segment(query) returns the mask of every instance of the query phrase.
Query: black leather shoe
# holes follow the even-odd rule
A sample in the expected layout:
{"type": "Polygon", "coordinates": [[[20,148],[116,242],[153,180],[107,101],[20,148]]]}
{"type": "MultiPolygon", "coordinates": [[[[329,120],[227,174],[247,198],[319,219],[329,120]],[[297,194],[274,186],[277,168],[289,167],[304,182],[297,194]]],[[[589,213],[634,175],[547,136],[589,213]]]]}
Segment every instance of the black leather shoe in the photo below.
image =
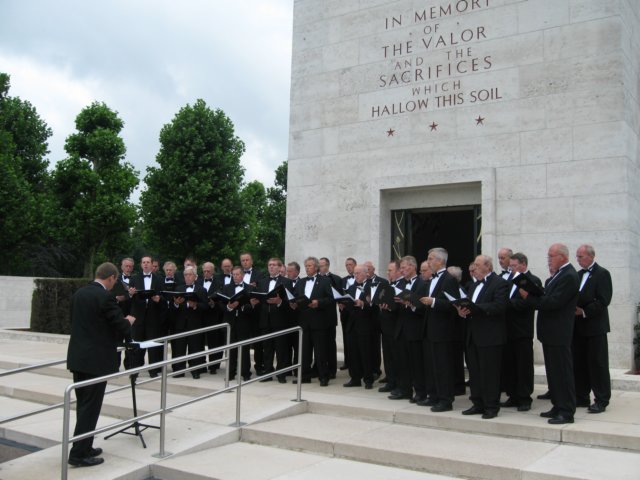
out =
{"type": "Polygon", "coordinates": [[[217,368],[209,368],[208,370],[209,374],[214,375],[217,373],[217,368]]]}
{"type": "Polygon", "coordinates": [[[273,381],[273,377],[268,377],[261,379],[260,382],[263,383],[273,381]]]}
{"type": "Polygon", "coordinates": [[[438,404],[438,402],[434,399],[430,397],[427,397],[427,398],[416,403],[421,406],[425,406],[432,407],[438,404]]]}
{"type": "Polygon", "coordinates": [[[356,381],[352,379],[351,380],[343,384],[343,387],[359,387],[361,386],[361,382],[360,381],[356,381]]]}
{"type": "Polygon", "coordinates": [[[522,412],[529,411],[531,408],[531,404],[529,403],[525,403],[518,405],[517,410],[517,411],[522,412]]]}
{"type": "Polygon", "coordinates": [[[500,402],[500,406],[509,408],[512,407],[516,407],[519,405],[518,404],[513,398],[509,397],[506,401],[502,402],[500,402]]]}
{"type": "Polygon", "coordinates": [[[183,373],[179,374],[177,374],[172,377],[174,378],[181,378],[185,377],[185,374],[183,373]]]}
{"type": "Polygon", "coordinates": [[[373,384],[371,383],[365,383],[365,387],[364,388],[368,390],[371,390],[373,388],[373,384]]]}
{"type": "Polygon", "coordinates": [[[198,379],[200,378],[200,374],[197,372],[193,372],[192,375],[193,379],[198,379]]]}
{"type": "Polygon", "coordinates": [[[340,371],[343,371],[348,369],[348,366],[346,365],[341,365],[339,368],[340,371]]]}
{"type": "Polygon", "coordinates": [[[245,381],[245,382],[250,380],[251,379],[251,375],[243,375],[243,381],[245,381]]]}
{"type": "Polygon", "coordinates": [[[391,395],[388,396],[389,399],[394,400],[402,400],[407,399],[407,400],[412,398],[410,394],[406,394],[401,392],[396,392],[398,393],[391,392],[391,395]]]}
{"type": "Polygon", "coordinates": [[[384,393],[393,391],[393,387],[388,384],[379,388],[378,387],[378,392],[384,393]]]}
{"type": "Polygon", "coordinates": [[[149,374],[151,378],[155,378],[159,376],[158,372],[149,372],[149,374]]]}
{"type": "Polygon", "coordinates": [[[606,406],[598,403],[594,403],[588,407],[588,412],[596,414],[605,412],[606,408],[606,406]]]}
{"type": "Polygon", "coordinates": [[[410,403],[418,404],[420,402],[424,402],[428,400],[428,398],[427,396],[423,396],[415,395],[410,399],[410,403]]]}
{"type": "Polygon", "coordinates": [[[482,414],[482,419],[491,419],[497,417],[498,413],[497,411],[484,411],[486,412],[482,414]]]}
{"type": "Polygon", "coordinates": [[[327,379],[320,379],[320,386],[323,387],[327,387],[329,384],[329,380],[327,379]]]}
{"type": "Polygon", "coordinates": [[[69,464],[76,467],[89,467],[98,465],[104,462],[104,458],[94,457],[88,457],[80,459],[69,457],[68,461],[69,464]]]}
{"type": "Polygon", "coordinates": [[[557,410],[556,410],[552,408],[551,410],[545,412],[541,412],[540,415],[541,417],[546,418],[552,418],[558,415],[557,410]]]}
{"type": "Polygon", "coordinates": [[[551,398],[551,396],[550,391],[548,391],[543,394],[538,395],[537,398],[537,399],[544,400],[550,400],[551,398]]]}
{"type": "Polygon", "coordinates": [[[464,415],[473,415],[482,414],[484,413],[484,409],[474,405],[468,409],[461,412],[463,416],[464,415]]]}
{"type": "MultiPolygon", "coordinates": [[[[305,384],[309,384],[311,383],[311,379],[306,378],[302,378],[301,382],[299,383],[305,384]]],[[[297,378],[294,378],[292,381],[293,384],[297,384],[298,382],[297,378]]]]}
{"type": "Polygon", "coordinates": [[[287,382],[287,381],[285,377],[278,377],[278,382],[282,384],[288,383],[287,382]]]}
{"type": "Polygon", "coordinates": [[[452,409],[452,405],[448,403],[442,402],[438,402],[436,405],[432,406],[430,410],[437,413],[449,411],[453,410],[452,409]]]}
{"type": "Polygon", "coordinates": [[[98,447],[99,448],[92,448],[89,450],[88,457],[95,457],[100,455],[103,453],[103,449],[98,447]]]}
{"type": "Polygon", "coordinates": [[[387,377],[385,377],[379,380],[377,381],[380,383],[388,383],[388,381],[387,377]]]}
{"type": "Polygon", "coordinates": [[[570,416],[559,414],[551,418],[549,418],[548,423],[557,425],[560,424],[574,423],[574,418],[570,416]]]}

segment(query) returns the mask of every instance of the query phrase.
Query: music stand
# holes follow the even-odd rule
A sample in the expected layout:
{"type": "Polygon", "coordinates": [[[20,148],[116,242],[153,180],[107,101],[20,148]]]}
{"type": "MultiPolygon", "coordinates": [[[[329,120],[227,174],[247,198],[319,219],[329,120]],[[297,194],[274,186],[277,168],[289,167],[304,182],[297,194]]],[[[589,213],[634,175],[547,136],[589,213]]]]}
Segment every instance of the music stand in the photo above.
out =
{"type": "MultiPolygon", "coordinates": [[[[156,429],[160,429],[160,427],[158,426],[142,423],[136,420],[129,425],[103,438],[106,440],[120,433],[139,437],[144,449],[148,448],[142,435],[143,431],[149,428],[156,429]],[[128,430],[133,429],[133,432],[128,430]]],[[[130,380],[132,395],[132,399],[133,413],[134,417],[138,417],[136,394],[136,382],[137,374],[130,375],[130,380]]]]}

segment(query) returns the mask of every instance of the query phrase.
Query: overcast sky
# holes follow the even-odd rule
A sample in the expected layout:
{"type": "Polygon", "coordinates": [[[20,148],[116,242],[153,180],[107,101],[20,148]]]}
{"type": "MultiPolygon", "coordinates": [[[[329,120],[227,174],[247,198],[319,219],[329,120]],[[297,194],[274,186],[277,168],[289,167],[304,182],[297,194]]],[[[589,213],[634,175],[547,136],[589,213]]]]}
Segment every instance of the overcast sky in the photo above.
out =
{"type": "Polygon", "coordinates": [[[64,157],[64,139],[75,130],[74,120],[82,108],[97,100],[118,112],[125,125],[122,133],[127,149],[126,159],[139,171],[141,180],[146,176],[146,167],[153,164],[159,148],[158,138],[161,127],[171,121],[180,108],[202,97],[210,108],[221,108],[234,123],[236,133],[247,145],[242,160],[246,181],[257,179],[269,186],[273,184],[274,170],[287,156],[293,0],[29,0],[0,0],[0,70],[11,75],[10,95],[30,101],[53,131],[49,144],[51,165],[64,157]]]}

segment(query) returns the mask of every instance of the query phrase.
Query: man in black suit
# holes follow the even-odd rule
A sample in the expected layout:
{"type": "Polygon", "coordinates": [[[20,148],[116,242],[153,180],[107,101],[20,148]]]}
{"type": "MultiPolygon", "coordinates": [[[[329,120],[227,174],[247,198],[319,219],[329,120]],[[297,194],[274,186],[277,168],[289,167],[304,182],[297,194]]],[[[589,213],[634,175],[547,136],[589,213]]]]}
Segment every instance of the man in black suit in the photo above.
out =
{"type": "Polygon", "coordinates": [[[493,272],[493,266],[491,256],[480,255],[475,258],[475,273],[477,281],[470,292],[470,297],[479,309],[476,313],[467,308],[456,307],[460,316],[467,318],[467,359],[469,369],[472,407],[462,412],[465,415],[482,414],[483,419],[496,418],[500,408],[500,379],[502,352],[503,346],[506,342],[506,323],[505,316],[508,292],[508,283],[499,276],[493,272]]]}
{"type": "MultiPolygon", "coordinates": [[[[196,283],[197,275],[195,267],[187,266],[183,272],[185,284],[177,286],[176,292],[192,293],[196,297],[187,299],[177,295],[171,303],[174,329],[174,333],[183,333],[199,329],[204,326],[204,315],[209,307],[206,290],[196,283]]],[[[176,339],[172,345],[172,357],[179,357],[204,350],[204,334],[200,333],[176,339]]],[[[189,368],[204,364],[204,357],[199,357],[188,361],[189,368]]],[[[185,370],[185,362],[178,362],[173,364],[173,371],[185,370]]],[[[201,368],[190,371],[194,379],[200,379],[201,368]]],[[[179,374],[174,377],[183,376],[185,374],[179,374]]]]}
{"type": "MultiPolygon", "coordinates": [[[[260,334],[263,335],[280,331],[289,327],[289,312],[290,308],[288,302],[284,302],[281,294],[266,298],[262,303],[260,313],[260,334]]],[[[276,371],[291,366],[289,351],[290,340],[287,335],[283,335],[263,342],[265,374],[274,372],[274,357],[276,361],[276,371]]],[[[267,265],[269,276],[258,280],[257,291],[266,293],[271,292],[282,285],[287,287],[290,283],[279,274],[283,262],[278,258],[270,258],[267,265]]],[[[286,383],[286,373],[280,373],[277,377],[279,383],[286,383]]],[[[262,382],[271,381],[273,377],[266,377],[262,382]]]]}
{"type": "Polygon", "coordinates": [[[372,307],[367,298],[371,293],[370,286],[365,284],[368,270],[366,265],[357,265],[354,270],[355,281],[345,292],[356,300],[345,305],[350,313],[350,321],[345,342],[349,344],[351,359],[349,366],[350,380],[342,386],[347,387],[360,387],[364,379],[365,389],[373,389],[373,375],[374,367],[373,363],[372,340],[375,328],[372,321],[372,307]]]}
{"type": "MultiPolygon", "coordinates": [[[[343,364],[338,368],[341,370],[347,370],[349,366],[349,347],[346,341],[348,323],[349,321],[349,311],[343,307],[345,305],[339,305],[340,321],[343,337],[343,353],[344,359],[343,364]]],[[[357,263],[355,259],[349,256],[345,261],[345,267],[347,274],[344,278],[343,276],[341,285],[343,290],[348,289],[354,282],[354,269],[357,263]]]]}
{"type": "MultiPolygon", "coordinates": [[[[501,403],[501,407],[517,407],[517,411],[528,411],[531,407],[534,384],[534,355],[533,351],[534,319],[535,310],[522,298],[516,285],[510,282],[509,302],[507,306],[507,343],[504,349],[502,368],[503,387],[508,397],[506,401],[501,403]]],[[[527,274],[537,286],[542,287],[542,281],[528,270],[528,258],[522,253],[518,252],[511,255],[510,268],[514,278],[522,274],[527,274]]]]}
{"type": "MultiPolygon", "coordinates": [[[[265,275],[254,267],[252,255],[248,252],[243,252],[240,256],[240,262],[243,269],[243,282],[252,288],[256,288],[258,283],[265,275]]],[[[257,375],[262,375],[265,371],[264,358],[264,354],[262,342],[255,342],[250,346],[254,351],[254,367],[257,375]]],[[[251,310],[252,322],[250,325],[250,334],[249,338],[260,336],[260,313],[261,305],[255,301],[251,310]]]]}
{"type": "MultiPolygon", "coordinates": [[[[394,302],[391,304],[379,305],[378,298],[384,290],[381,288],[377,288],[374,294],[370,295],[372,302],[378,306],[378,315],[380,327],[382,334],[382,350],[385,374],[385,378],[379,382],[386,384],[378,388],[378,392],[391,392],[397,388],[398,365],[396,340],[395,336],[397,316],[398,304],[394,302]]],[[[387,274],[387,278],[390,285],[395,287],[402,276],[400,269],[400,262],[395,260],[388,263],[387,274]]]]}
{"type": "MultiPolygon", "coordinates": [[[[286,271],[287,287],[290,292],[294,294],[297,283],[300,281],[300,266],[298,262],[293,261],[286,264],[286,271]]],[[[297,333],[292,333],[289,337],[289,353],[291,360],[290,365],[297,364],[299,356],[299,339],[297,333]]],[[[299,326],[298,315],[299,311],[295,310],[289,309],[289,319],[288,326],[291,327],[299,326]]],[[[295,372],[292,371],[287,375],[294,376],[295,372]]]]}
{"type": "Polygon", "coordinates": [[[573,423],[576,405],[576,395],[571,346],[572,342],[579,289],[579,277],[573,266],[569,262],[569,252],[566,245],[558,243],[550,246],[548,250],[548,264],[550,271],[555,272],[545,283],[545,294],[541,297],[535,297],[520,288],[520,294],[538,310],[537,325],[537,337],[542,344],[551,401],[553,406],[551,410],[541,413],[541,417],[548,418],[549,424],[560,424],[573,423]]]}
{"type": "MultiPolygon", "coordinates": [[[[454,392],[456,396],[462,395],[466,395],[465,360],[466,320],[455,314],[455,339],[453,343],[454,367],[454,392]]],[[[450,266],[446,269],[454,278],[458,284],[458,288],[460,295],[466,296],[466,292],[462,285],[462,269],[457,266],[450,266]]]]}
{"type": "Polygon", "coordinates": [[[122,310],[125,316],[129,314],[131,309],[131,298],[128,291],[134,266],[134,261],[131,257],[122,258],[121,265],[121,273],[118,277],[118,281],[112,290],[118,304],[122,310]]]}
{"type": "MultiPolygon", "coordinates": [[[[337,369],[337,355],[336,332],[336,328],[338,324],[338,309],[334,308],[328,312],[331,317],[331,321],[333,325],[330,329],[329,336],[329,370],[330,378],[334,379],[336,377],[337,369]]],[[[319,260],[319,274],[325,277],[330,283],[332,287],[339,291],[342,286],[342,278],[335,274],[330,272],[330,260],[326,257],[321,257],[319,260]]]]}
{"type": "Polygon", "coordinates": [[[403,277],[397,284],[398,289],[411,292],[411,299],[406,300],[396,296],[394,300],[398,305],[398,309],[395,335],[398,348],[397,352],[398,364],[397,388],[391,392],[388,398],[394,400],[409,399],[412,404],[426,399],[427,393],[425,380],[423,346],[422,342],[424,330],[424,305],[417,300],[424,295],[425,284],[417,274],[417,262],[414,256],[404,256],[400,262],[401,270],[403,277]]]}
{"type": "Polygon", "coordinates": [[[220,272],[213,277],[216,279],[216,284],[221,288],[228,284],[232,282],[232,275],[233,263],[228,257],[222,260],[220,267],[220,272]]]}
{"type": "Polygon", "coordinates": [[[459,298],[458,282],[446,271],[446,264],[448,257],[448,252],[443,248],[431,248],[428,253],[427,263],[433,275],[425,290],[426,295],[419,300],[425,305],[425,326],[423,348],[425,370],[428,398],[417,404],[424,406],[431,406],[431,411],[436,412],[450,411],[455,397],[454,378],[454,346],[456,330],[455,311],[447,294],[453,298],[459,298]]]}
{"type": "MultiPolygon", "coordinates": [[[[237,294],[242,296],[232,302],[227,303],[225,307],[224,321],[230,324],[231,328],[231,343],[252,338],[252,332],[253,312],[254,306],[249,299],[250,293],[253,288],[252,286],[244,282],[244,271],[242,267],[237,266],[232,269],[232,282],[222,288],[222,294],[230,298],[237,294]]],[[[242,364],[240,373],[245,381],[251,379],[251,368],[250,349],[248,345],[242,347],[242,364]]],[[[238,349],[232,349],[230,353],[229,377],[234,378],[237,372],[238,354],[238,349]]]]}
{"type": "Polygon", "coordinates": [[[573,343],[574,372],[577,406],[589,405],[588,412],[593,413],[599,413],[604,412],[610,400],[611,394],[611,385],[609,369],[607,333],[610,331],[608,307],[612,297],[612,284],[610,272],[595,262],[595,251],[593,247],[585,244],[579,247],[576,254],[577,260],[582,269],[579,273],[580,277],[579,297],[575,317],[575,329],[573,343]],[[590,390],[594,395],[594,403],[590,405],[590,390]]]}
{"type": "MultiPolygon", "coordinates": [[[[124,316],[115,299],[109,292],[118,280],[118,271],[114,264],[104,263],[97,267],[94,281],[88,285],[79,289],[73,296],[71,306],[71,333],[68,347],[67,367],[73,374],[74,383],[99,377],[117,372],[119,367],[119,358],[116,347],[124,340],[131,342],[131,324],[136,320],[131,315],[124,316]]],[[[94,430],[97,424],[106,388],[106,382],[100,383],[76,389],[77,406],[74,436],[94,430]]],[[[93,436],[73,443],[68,460],[69,464],[76,466],[93,466],[103,463],[103,458],[95,458],[102,453],[102,449],[93,447],[93,436]]]]}
{"type": "Polygon", "coordinates": [[[513,250],[509,248],[500,248],[498,251],[498,261],[502,271],[498,274],[505,280],[509,280],[512,275],[512,271],[510,267],[510,259],[513,254],[513,250]]]}
{"type": "MultiPolygon", "coordinates": [[[[152,273],[152,258],[148,256],[142,256],[140,264],[142,273],[131,277],[129,293],[132,297],[131,314],[137,319],[132,328],[132,335],[134,340],[139,341],[149,340],[167,335],[168,331],[166,320],[166,302],[158,293],[150,298],[143,298],[142,294],[136,296],[136,292],[152,290],[159,292],[163,290],[163,280],[159,275],[152,273]]],[[[125,355],[125,365],[128,369],[144,365],[145,348],[131,352],[127,351],[125,355]]],[[[152,347],[147,349],[149,364],[163,361],[163,347],[152,347]]],[[[153,369],[148,371],[152,377],[156,377],[162,369],[153,369]]]]}
{"type": "Polygon", "coordinates": [[[296,283],[295,293],[296,299],[303,299],[302,303],[294,301],[290,302],[291,309],[298,311],[298,321],[303,330],[302,374],[304,383],[310,383],[312,374],[311,367],[312,360],[314,356],[320,382],[320,386],[328,386],[330,373],[328,365],[329,349],[329,335],[332,323],[332,318],[329,311],[335,308],[335,303],[331,288],[330,282],[318,274],[319,260],[314,257],[309,257],[305,260],[304,265],[307,276],[296,283]]]}
{"type": "MultiPolygon", "coordinates": [[[[203,313],[203,327],[213,326],[221,323],[220,309],[216,307],[215,299],[212,298],[214,294],[222,289],[220,281],[220,277],[215,275],[215,265],[209,261],[202,264],[202,271],[203,275],[196,280],[196,284],[204,288],[207,294],[209,308],[203,313]]],[[[223,329],[219,329],[209,331],[204,334],[204,343],[208,349],[216,348],[225,344],[225,333],[223,329]]],[[[209,374],[216,374],[220,364],[210,364],[208,368],[209,374]]],[[[211,362],[222,358],[222,352],[209,355],[208,361],[211,362]]]]}
{"type": "MultiPolygon", "coordinates": [[[[382,365],[382,358],[381,337],[382,335],[379,316],[379,307],[374,304],[372,311],[373,332],[370,337],[372,342],[371,350],[373,357],[374,378],[378,379],[382,373],[381,369],[382,365]]],[[[388,285],[388,281],[375,273],[375,267],[372,261],[366,261],[362,264],[367,268],[367,274],[366,287],[371,288],[374,295],[378,286],[384,286],[388,285]]]]}

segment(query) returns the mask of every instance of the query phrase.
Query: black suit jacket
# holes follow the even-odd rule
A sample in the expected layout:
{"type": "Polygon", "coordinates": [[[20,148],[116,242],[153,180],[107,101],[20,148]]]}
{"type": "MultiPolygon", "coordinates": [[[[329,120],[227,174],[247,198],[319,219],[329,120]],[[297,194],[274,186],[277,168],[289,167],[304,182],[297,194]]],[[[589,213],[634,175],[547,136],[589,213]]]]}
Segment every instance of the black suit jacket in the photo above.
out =
{"type": "MultiPolygon", "coordinates": [[[[170,302],[170,308],[172,309],[173,327],[176,333],[192,330],[204,327],[204,316],[209,308],[207,296],[207,292],[202,286],[195,284],[193,290],[197,297],[197,309],[188,308],[186,301],[179,305],[170,302]]],[[[187,287],[185,284],[177,286],[175,292],[185,292],[187,287]]]]}
{"type": "MultiPolygon", "coordinates": [[[[396,338],[411,341],[418,341],[423,339],[424,331],[424,305],[420,303],[417,307],[406,306],[401,304],[398,305],[396,325],[396,338]]],[[[419,297],[425,296],[426,283],[418,276],[417,276],[410,290],[419,297]]],[[[404,289],[408,282],[404,279],[397,281],[397,288],[404,289]]]]}
{"type": "MultiPolygon", "coordinates": [[[[304,328],[315,330],[330,328],[333,324],[333,318],[329,310],[335,309],[335,303],[331,289],[331,284],[326,278],[320,275],[316,275],[311,293],[310,300],[318,300],[318,308],[300,307],[297,308],[299,325],[304,328]]],[[[296,283],[295,292],[296,296],[304,296],[307,279],[306,277],[301,279],[296,283]]]]}
{"type": "MultiPolygon", "coordinates": [[[[612,281],[609,271],[595,263],[582,289],[579,293],[577,306],[583,309],[585,313],[585,317],[581,316],[575,316],[575,334],[582,336],[592,336],[605,334],[610,331],[610,327],[608,309],[612,296],[612,281]]],[[[580,282],[584,274],[583,270],[579,274],[580,282]]]]}
{"type": "Polygon", "coordinates": [[[372,334],[375,330],[372,316],[373,314],[373,310],[371,306],[366,300],[367,293],[363,285],[359,290],[355,283],[347,289],[347,293],[356,299],[363,300],[365,305],[362,307],[357,307],[351,302],[347,307],[350,313],[349,314],[350,321],[348,325],[347,331],[355,333],[359,335],[365,335],[372,334]]]}
{"type": "MultiPolygon", "coordinates": [[[[339,291],[342,287],[342,278],[335,274],[330,272],[325,275],[319,274],[329,281],[331,286],[339,291]]],[[[333,309],[329,309],[328,313],[331,317],[331,321],[334,326],[338,326],[338,310],[334,307],[333,309]]]]}
{"type": "MultiPolygon", "coordinates": [[[[132,328],[133,334],[135,340],[145,340],[160,337],[166,335],[166,323],[167,305],[163,298],[157,303],[150,299],[140,299],[135,294],[132,298],[131,314],[136,318],[132,328]]],[[[131,276],[130,285],[139,291],[145,290],[143,274],[142,273],[131,276]]],[[[164,279],[157,274],[151,273],[151,289],[159,291],[164,290],[164,279]]]]}
{"type": "MultiPolygon", "coordinates": [[[[509,301],[507,305],[507,335],[509,340],[524,338],[528,338],[533,339],[534,333],[534,323],[535,309],[520,295],[518,287],[511,295],[513,284],[509,282],[509,289],[510,294],[509,301]]],[[[538,277],[528,272],[530,277],[536,285],[542,287],[542,282],[538,277]]]]}
{"type": "MultiPolygon", "coordinates": [[[[493,272],[486,277],[484,285],[475,302],[485,313],[478,315],[474,315],[467,317],[467,343],[474,342],[475,345],[482,347],[495,346],[506,344],[506,323],[505,316],[509,290],[508,282],[493,272]]],[[[468,297],[471,299],[475,291],[482,283],[478,282],[474,284],[468,297]]]]}
{"type": "MultiPolygon", "coordinates": [[[[436,299],[434,305],[425,307],[425,327],[424,338],[434,342],[451,342],[455,340],[456,336],[456,318],[458,316],[456,311],[446,296],[445,292],[455,298],[459,298],[459,287],[456,279],[445,270],[440,275],[431,296],[436,299]]],[[[425,289],[425,296],[429,296],[429,290],[432,279],[427,285],[425,289]]]]}
{"type": "Polygon", "coordinates": [[[527,301],[538,310],[537,325],[537,336],[542,343],[554,346],[571,346],[575,320],[575,310],[578,299],[579,280],[578,275],[573,266],[569,264],[558,272],[555,276],[548,279],[545,285],[545,294],[541,297],[528,296],[527,301]]]}
{"type": "MultiPolygon", "coordinates": [[[[289,303],[285,297],[280,305],[262,303],[260,311],[260,322],[259,324],[261,329],[283,329],[288,328],[290,320],[290,308],[289,303]]],[[[271,278],[267,276],[259,280],[257,286],[257,291],[262,292],[268,292],[271,278]]],[[[278,275],[275,284],[275,288],[281,285],[286,287],[290,287],[288,280],[280,275],[278,275]]]]}
{"type": "Polygon", "coordinates": [[[121,344],[123,339],[130,341],[131,337],[130,323],[124,317],[114,297],[100,283],[94,282],[81,288],[73,295],[71,307],[71,334],[68,347],[67,366],[68,370],[100,376],[117,372],[119,367],[119,357],[117,353],[117,346],[121,344]]]}

